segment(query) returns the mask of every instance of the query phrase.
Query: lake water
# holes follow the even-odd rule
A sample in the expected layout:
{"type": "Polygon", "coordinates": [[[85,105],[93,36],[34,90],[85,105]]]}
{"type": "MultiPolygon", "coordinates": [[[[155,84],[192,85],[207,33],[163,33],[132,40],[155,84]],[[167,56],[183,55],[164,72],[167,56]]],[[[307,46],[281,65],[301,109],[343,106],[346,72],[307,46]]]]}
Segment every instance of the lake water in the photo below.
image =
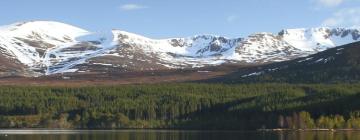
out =
{"type": "Polygon", "coordinates": [[[155,130],[122,130],[90,131],[64,130],[0,130],[0,140],[360,140],[360,131],[324,132],[250,132],[228,131],[189,131],[155,130]]]}

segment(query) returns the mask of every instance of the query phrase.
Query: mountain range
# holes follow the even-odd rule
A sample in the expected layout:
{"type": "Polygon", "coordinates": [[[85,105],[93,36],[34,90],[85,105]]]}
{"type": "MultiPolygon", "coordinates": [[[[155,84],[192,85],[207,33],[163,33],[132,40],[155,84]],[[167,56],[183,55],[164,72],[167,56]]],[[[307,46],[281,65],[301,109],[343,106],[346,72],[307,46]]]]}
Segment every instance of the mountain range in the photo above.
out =
{"type": "Polygon", "coordinates": [[[246,37],[230,38],[213,35],[197,35],[192,37],[161,39],[153,39],[125,31],[115,30],[101,33],[93,32],[70,25],[58,22],[50,21],[31,21],[29,22],[22,22],[0,27],[0,76],[5,77],[12,76],[35,77],[68,73],[76,74],[93,73],[124,72],[132,72],[170,70],[199,69],[209,67],[220,67],[224,65],[249,66],[255,66],[258,71],[245,73],[237,78],[245,78],[252,75],[258,75],[264,72],[257,66],[267,66],[277,64],[281,64],[291,61],[298,61],[307,62],[315,59],[321,63],[327,62],[333,60],[330,56],[319,58],[312,57],[311,55],[316,55],[331,50],[336,47],[360,41],[360,28],[333,28],[323,27],[315,28],[285,29],[276,34],[263,32],[252,34],[246,37]]]}

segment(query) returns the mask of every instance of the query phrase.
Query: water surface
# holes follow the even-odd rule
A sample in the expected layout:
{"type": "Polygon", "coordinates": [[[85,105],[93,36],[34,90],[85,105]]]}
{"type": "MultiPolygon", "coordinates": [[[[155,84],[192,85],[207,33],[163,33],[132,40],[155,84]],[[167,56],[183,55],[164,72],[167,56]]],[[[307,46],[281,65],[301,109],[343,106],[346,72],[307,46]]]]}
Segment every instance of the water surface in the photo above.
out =
{"type": "Polygon", "coordinates": [[[322,132],[252,132],[230,131],[184,131],[162,130],[97,130],[89,131],[67,130],[0,130],[0,140],[360,140],[360,131],[348,131],[330,132],[326,131],[322,132]]]}

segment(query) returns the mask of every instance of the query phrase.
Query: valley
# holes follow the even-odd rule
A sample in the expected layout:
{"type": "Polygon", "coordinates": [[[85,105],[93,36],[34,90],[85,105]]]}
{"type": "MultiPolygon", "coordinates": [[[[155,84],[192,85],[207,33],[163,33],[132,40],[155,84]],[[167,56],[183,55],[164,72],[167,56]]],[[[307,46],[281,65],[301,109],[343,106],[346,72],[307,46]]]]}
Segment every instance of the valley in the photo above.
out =
{"type": "Polygon", "coordinates": [[[360,58],[360,29],[352,28],[331,28],[285,29],[276,34],[270,33],[255,33],[246,37],[234,38],[233,39],[214,35],[199,35],[185,38],[153,39],[120,30],[113,30],[108,33],[95,33],[59,22],[43,21],[31,21],[0,27],[0,102],[0,128],[32,128],[83,129],[177,129],[216,130],[247,130],[270,129],[305,130],[319,128],[328,130],[339,129],[355,130],[359,128],[359,105],[357,101],[360,89],[360,58]]]}

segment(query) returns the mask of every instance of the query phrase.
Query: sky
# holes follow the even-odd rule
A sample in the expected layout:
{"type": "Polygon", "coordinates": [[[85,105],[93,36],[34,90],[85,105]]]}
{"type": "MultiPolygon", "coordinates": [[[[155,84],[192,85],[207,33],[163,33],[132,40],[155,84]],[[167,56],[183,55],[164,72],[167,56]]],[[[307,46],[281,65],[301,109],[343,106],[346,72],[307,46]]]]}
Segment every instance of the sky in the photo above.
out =
{"type": "Polygon", "coordinates": [[[326,26],[335,27],[339,27],[360,26],[360,0],[0,0],[0,25],[4,25],[22,21],[42,20],[46,20],[62,22],[76,26],[95,32],[104,32],[113,29],[118,29],[143,35],[148,37],[157,38],[186,37],[201,34],[211,34],[224,36],[233,38],[238,37],[244,37],[257,32],[267,32],[278,33],[281,29],[296,28],[302,28],[326,26]]]}

